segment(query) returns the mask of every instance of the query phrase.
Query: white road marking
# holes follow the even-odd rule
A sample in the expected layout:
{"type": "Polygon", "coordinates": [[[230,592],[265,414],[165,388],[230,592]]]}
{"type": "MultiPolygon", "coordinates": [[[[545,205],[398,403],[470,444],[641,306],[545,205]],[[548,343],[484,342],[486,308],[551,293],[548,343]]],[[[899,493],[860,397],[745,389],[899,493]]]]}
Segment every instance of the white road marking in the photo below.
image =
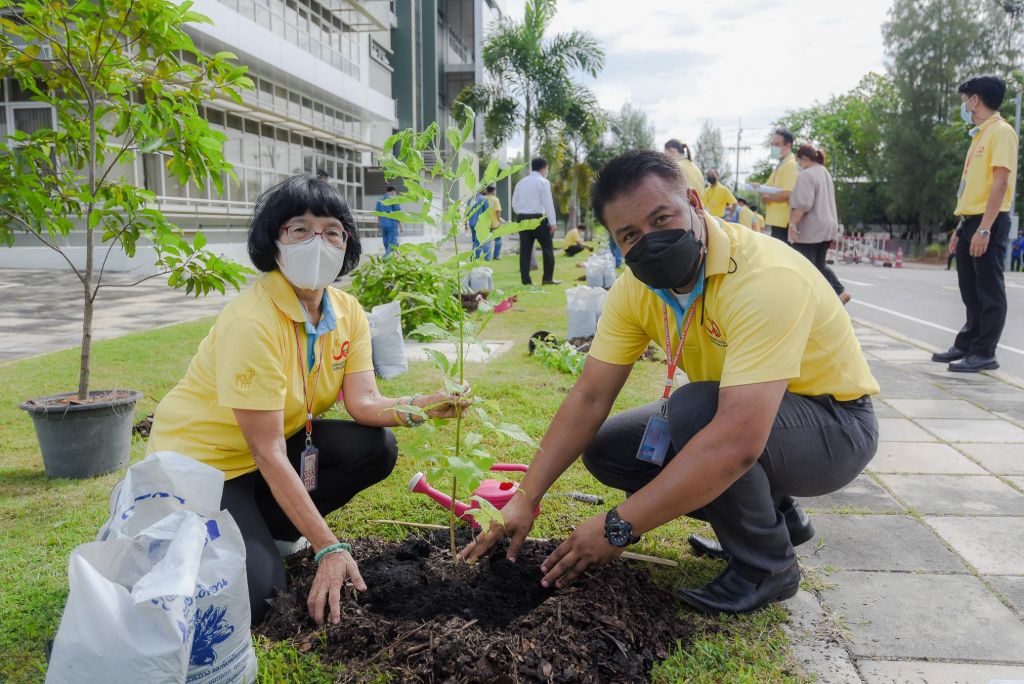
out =
{"type": "Polygon", "coordinates": [[[847,278],[843,278],[843,283],[851,283],[855,285],[868,287],[877,285],[875,283],[871,283],[860,281],[855,280],[847,278]]]}
{"type": "Polygon", "coordinates": [[[1024,289],[1024,285],[1022,285],[1015,283],[1007,282],[1005,283],[1006,287],[1021,289],[1024,289]]]}
{"type": "MultiPolygon", "coordinates": [[[[860,305],[886,313],[891,315],[952,334],[956,335],[959,331],[893,310],[866,302],[860,299],[854,298],[851,303],[860,305]]],[[[1003,344],[999,344],[997,348],[1024,356],[1024,350],[1013,347],[1003,344]]]]}

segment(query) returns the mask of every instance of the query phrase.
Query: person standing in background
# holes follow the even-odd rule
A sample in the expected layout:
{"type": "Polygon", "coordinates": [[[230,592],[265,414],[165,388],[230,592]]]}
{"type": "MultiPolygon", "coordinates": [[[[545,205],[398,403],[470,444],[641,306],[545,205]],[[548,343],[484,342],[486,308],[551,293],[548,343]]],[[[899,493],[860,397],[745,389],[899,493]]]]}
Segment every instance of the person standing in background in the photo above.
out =
{"type": "Polygon", "coordinates": [[[966,311],[966,321],[948,351],[933,354],[932,361],[947,363],[949,371],[974,373],[999,368],[995,353],[1006,321],[1007,303],[1003,271],[1006,252],[1009,246],[1010,211],[1017,172],[1018,138],[1013,128],[998,112],[1005,96],[1006,86],[1004,80],[995,76],[981,76],[962,82],[958,89],[962,99],[961,114],[964,122],[974,127],[970,133],[972,137],[957,194],[955,214],[962,219],[950,241],[950,252],[955,253],[959,288],[966,311]]]}
{"type": "Polygon", "coordinates": [[[838,232],[839,227],[833,179],[824,165],[825,157],[824,153],[810,145],[800,145],[795,156],[802,170],[788,198],[791,209],[788,238],[793,247],[815,265],[832,287],[844,305],[852,298],[826,261],[829,245],[838,232]]]}
{"type": "Polygon", "coordinates": [[[793,134],[784,128],[778,128],[773,134],[771,140],[771,158],[778,160],[777,166],[765,184],[779,190],[775,192],[761,194],[761,199],[765,206],[766,225],[771,231],[772,236],[783,241],[787,241],[790,215],[789,196],[796,182],[799,171],[792,149],[794,138],[793,134]]]}
{"type": "MultiPolygon", "coordinates": [[[[398,235],[401,231],[401,223],[395,219],[385,216],[378,216],[378,223],[385,250],[385,257],[389,257],[395,247],[399,245],[398,235]]],[[[391,213],[401,211],[401,206],[396,203],[387,202],[397,196],[397,189],[393,186],[388,186],[385,193],[376,203],[376,211],[380,213],[391,213]]]]}
{"type": "Polygon", "coordinates": [[[491,258],[491,251],[490,244],[482,245],[478,238],[476,228],[480,220],[489,221],[489,218],[485,216],[489,206],[487,199],[482,193],[478,193],[473,200],[467,220],[468,227],[471,237],[473,248],[473,258],[478,259],[482,258],[488,262],[491,258]]]}
{"type": "Polygon", "coordinates": [[[517,222],[541,218],[540,224],[534,229],[520,231],[520,251],[519,255],[521,279],[523,286],[532,284],[530,273],[530,261],[535,241],[540,243],[543,256],[543,272],[542,285],[556,285],[561,283],[553,278],[555,264],[553,238],[557,224],[551,187],[547,177],[549,169],[547,161],[538,157],[531,161],[531,173],[516,184],[512,198],[512,208],[517,222]]]}
{"type": "MultiPolygon", "coordinates": [[[[500,227],[503,222],[501,214],[502,208],[500,201],[496,194],[496,188],[493,184],[486,188],[484,193],[488,203],[488,207],[486,216],[490,223],[490,229],[493,231],[500,227]]],[[[493,249],[492,260],[496,261],[500,259],[502,240],[501,236],[493,239],[493,249]]]]}
{"type": "Polygon", "coordinates": [[[1022,253],[1024,253],[1024,232],[1020,231],[1019,230],[1017,238],[1012,242],[1011,257],[1011,272],[1017,272],[1022,270],[1022,253]]]}
{"type": "Polygon", "coordinates": [[[708,184],[703,193],[703,202],[705,207],[714,217],[723,218],[728,207],[736,204],[736,199],[730,190],[719,182],[719,176],[717,170],[713,169],[709,169],[706,175],[708,184]]]}
{"type": "Polygon", "coordinates": [[[692,160],[692,156],[688,146],[677,139],[671,139],[664,144],[664,152],[677,163],[681,170],[686,181],[688,187],[696,189],[703,196],[705,189],[704,177],[700,170],[692,160]]]}

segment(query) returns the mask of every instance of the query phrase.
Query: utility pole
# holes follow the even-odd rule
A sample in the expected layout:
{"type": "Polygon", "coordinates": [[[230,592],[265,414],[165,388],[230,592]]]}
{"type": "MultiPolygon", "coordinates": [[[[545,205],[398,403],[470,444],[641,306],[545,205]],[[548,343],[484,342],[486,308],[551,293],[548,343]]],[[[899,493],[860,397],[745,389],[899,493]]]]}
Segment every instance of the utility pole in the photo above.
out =
{"type": "Polygon", "coordinates": [[[738,119],[737,140],[735,147],[731,146],[726,149],[736,151],[736,162],[734,176],[734,186],[733,191],[738,193],[738,185],[740,165],[740,155],[741,151],[749,151],[751,146],[742,146],[741,139],[743,130],[742,127],[742,119],[738,119]]]}

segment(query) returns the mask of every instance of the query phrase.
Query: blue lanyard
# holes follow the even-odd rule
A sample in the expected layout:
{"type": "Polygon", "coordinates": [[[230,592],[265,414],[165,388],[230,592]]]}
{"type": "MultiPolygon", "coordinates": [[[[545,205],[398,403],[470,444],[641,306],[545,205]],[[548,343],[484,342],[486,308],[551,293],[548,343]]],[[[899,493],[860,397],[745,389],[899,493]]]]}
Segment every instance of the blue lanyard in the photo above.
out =
{"type": "Polygon", "coordinates": [[[701,264],[697,279],[697,283],[691,292],[686,306],[682,307],[671,291],[667,289],[656,289],[650,288],[671,308],[676,315],[677,332],[678,336],[682,334],[682,325],[688,311],[698,297],[702,295],[704,291],[705,281],[705,264],[701,264]]]}

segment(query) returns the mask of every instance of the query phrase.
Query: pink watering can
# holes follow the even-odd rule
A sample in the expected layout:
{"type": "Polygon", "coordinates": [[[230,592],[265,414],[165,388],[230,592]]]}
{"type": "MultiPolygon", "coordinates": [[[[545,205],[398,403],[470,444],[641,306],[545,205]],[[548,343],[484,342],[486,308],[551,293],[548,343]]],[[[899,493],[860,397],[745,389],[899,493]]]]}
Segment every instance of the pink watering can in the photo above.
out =
{"type": "MultiPolygon", "coordinates": [[[[518,483],[488,479],[482,481],[479,487],[472,494],[488,501],[496,508],[501,509],[512,499],[519,487],[518,483]]],[[[409,481],[409,491],[427,495],[446,509],[450,510],[452,506],[451,497],[431,486],[427,481],[424,473],[419,472],[409,481]]],[[[460,501],[455,501],[454,513],[460,519],[467,520],[474,527],[479,527],[471,515],[467,515],[468,511],[479,508],[479,503],[474,501],[469,505],[460,501]]],[[[497,472],[527,472],[528,466],[520,464],[494,464],[489,470],[497,472]]],[[[540,512],[539,505],[534,512],[535,518],[540,512]]]]}

